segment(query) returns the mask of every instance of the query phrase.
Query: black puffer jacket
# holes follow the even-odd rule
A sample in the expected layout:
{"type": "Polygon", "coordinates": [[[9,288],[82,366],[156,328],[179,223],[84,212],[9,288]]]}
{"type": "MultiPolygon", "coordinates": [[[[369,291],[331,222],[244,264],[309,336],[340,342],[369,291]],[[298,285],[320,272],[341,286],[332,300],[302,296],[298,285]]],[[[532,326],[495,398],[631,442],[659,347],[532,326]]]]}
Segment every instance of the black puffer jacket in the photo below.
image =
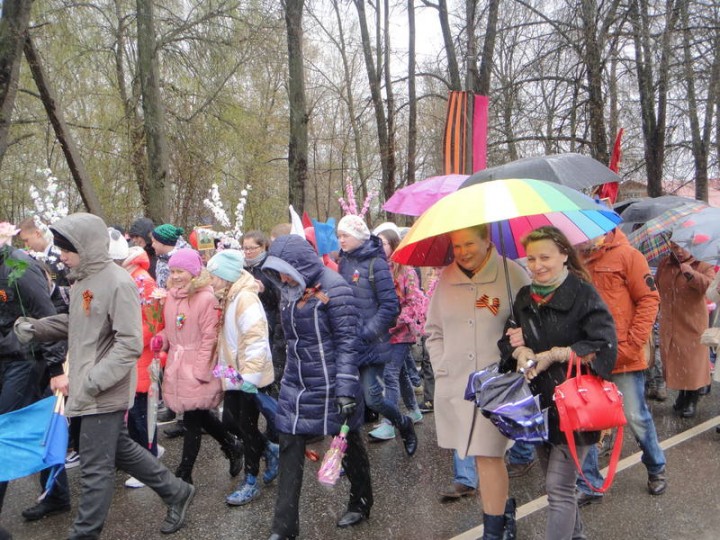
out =
{"type": "Polygon", "coordinates": [[[289,235],[277,238],[271,246],[263,269],[281,290],[281,319],[287,343],[287,361],[281,384],[276,421],[278,431],[291,434],[324,435],[338,433],[342,422],[337,410],[336,397],[353,397],[360,405],[350,422],[351,430],[360,427],[362,416],[362,397],[357,364],[356,334],[358,306],[351,289],[341,276],[325,267],[309,243],[299,236],[289,235]],[[293,278],[295,285],[281,282],[279,272],[293,278]]]}
{"type": "Polygon", "coordinates": [[[64,360],[63,348],[53,344],[43,344],[33,343],[24,346],[18,341],[13,331],[13,326],[17,318],[23,316],[39,318],[57,314],[51,299],[47,279],[37,262],[21,250],[6,246],[0,249],[0,361],[22,360],[30,358],[47,362],[50,376],[61,374],[64,360]],[[19,275],[12,285],[10,277],[14,270],[19,275]]]}
{"type": "MultiPolygon", "coordinates": [[[[570,273],[565,281],[556,289],[552,297],[546,304],[539,306],[531,299],[531,287],[526,285],[519,291],[514,304],[517,321],[522,328],[525,345],[537,353],[549,350],[553,347],[570,347],[580,357],[595,353],[596,357],[591,364],[592,371],[604,379],[609,379],[617,358],[617,339],[614,321],[606,305],[593,286],[570,273]]],[[[542,409],[548,408],[549,441],[554,444],[566,444],[565,436],[559,429],[559,420],[553,397],[555,387],[566,379],[567,362],[552,364],[549,369],[539,374],[530,384],[532,392],[539,396],[542,409]]],[[[499,343],[505,364],[514,370],[516,362],[512,358],[508,338],[504,337],[499,343]]],[[[576,443],[580,445],[594,444],[599,441],[599,432],[584,432],[576,436],[576,443]]]]}
{"type": "Polygon", "coordinates": [[[370,364],[384,364],[389,360],[391,348],[389,330],[396,325],[396,321],[400,311],[399,301],[395,289],[394,281],[385,256],[380,238],[372,235],[368,240],[351,252],[340,251],[339,272],[351,286],[358,301],[358,335],[361,354],[361,365],[370,364]]]}

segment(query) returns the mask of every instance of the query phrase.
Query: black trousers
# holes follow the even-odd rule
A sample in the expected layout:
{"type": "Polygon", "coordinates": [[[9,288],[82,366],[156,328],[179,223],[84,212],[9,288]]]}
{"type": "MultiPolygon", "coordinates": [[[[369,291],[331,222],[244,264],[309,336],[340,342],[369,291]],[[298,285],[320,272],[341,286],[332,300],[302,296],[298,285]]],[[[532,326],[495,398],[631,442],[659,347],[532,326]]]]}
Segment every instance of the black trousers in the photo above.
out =
{"type": "Polygon", "coordinates": [[[244,452],[244,470],[246,474],[258,476],[260,460],[266,445],[266,438],[258,429],[259,410],[257,406],[253,395],[239,390],[225,391],[223,410],[223,424],[227,430],[241,438],[243,442],[244,452]]]}
{"type": "MultiPolygon", "coordinates": [[[[278,494],[272,528],[272,532],[284,536],[299,536],[299,502],[304,470],[306,441],[312,435],[295,435],[279,433],[280,455],[278,494]]],[[[350,494],[347,510],[362,513],[369,516],[373,501],[369,460],[361,435],[358,431],[351,431],[347,436],[348,448],[343,459],[343,467],[351,485],[350,494]]]]}
{"type": "Polygon", "coordinates": [[[227,456],[233,441],[231,434],[227,432],[221,421],[217,417],[214,413],[209,410],[199,410],[185,411],[183,415],[185,431],[183,442],[183,451],[181,461],[178,472],[189,475],[191,474],[201,446],[202,428],[218,442],[227,456]]]}

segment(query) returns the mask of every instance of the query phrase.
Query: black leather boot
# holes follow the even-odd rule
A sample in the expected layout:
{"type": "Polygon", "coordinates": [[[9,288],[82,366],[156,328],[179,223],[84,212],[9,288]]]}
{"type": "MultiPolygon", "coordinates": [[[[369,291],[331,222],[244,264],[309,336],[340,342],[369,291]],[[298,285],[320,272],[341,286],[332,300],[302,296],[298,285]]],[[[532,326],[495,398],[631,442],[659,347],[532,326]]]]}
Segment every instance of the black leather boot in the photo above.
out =
{"type": "Polygon", "coordinates": [[[482,540],[503,540],[503,537],[505,529],[505,515],[491,515],[483,513],[483,533],[482,540]]]}
{"type": "Polygon", "coordinates": [[[417,450],[418,442],[417,436],[415,432],[412,419],[408,416],[404,416],[402,422],[398,428],[403,442],[406,453],[410,456],[413,456],[417,450]]]}
{"type": "Polygon", "coordinates": [[[504,517],[504,530],[502,540],[516,540],[516,500],[513,498],[509,498],[506,502],[504,517]]]}
{"type": "Polygon", "coordinates": [[[698,390],[694,390],[690,391],[685,391],[685,407],[681,410],[680,415],[683,418],[691,418],[695,417],[697,408],[698,399],[700,394],[698,390]]]}
{"type": "Polygon", "coordinates": [[[242,471],[243,463],[244,449],[242,441],[233,437],[227,441],[222,445],[222,449],[229,462],[229,474],[234,478],[242,471]]]}
{"type": "Polygon", "coordinates": [[[687,391],[683,390],[680,390],[674,404],[673,403],[673,408],[676,412],[680,413],[686,408],[687,402],[687,391]]]}

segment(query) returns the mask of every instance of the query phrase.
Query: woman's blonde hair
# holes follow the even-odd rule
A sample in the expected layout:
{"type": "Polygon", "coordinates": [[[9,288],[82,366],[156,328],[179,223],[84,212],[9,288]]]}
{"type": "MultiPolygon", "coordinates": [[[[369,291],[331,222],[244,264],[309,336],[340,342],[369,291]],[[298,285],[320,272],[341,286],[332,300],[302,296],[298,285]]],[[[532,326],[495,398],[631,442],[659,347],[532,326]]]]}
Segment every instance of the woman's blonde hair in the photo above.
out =
{"type": "Polygon", "coordinates": [[[554,243],[561,253],[565,254],[569,257],[566,262],[568,271],[584,281],[591,283],[591,278],[588,272],[571,243],[561,231],[555,227],[549,226],[544,226],[532,231],[522,239],[522,246],[527,249],[529,244],[543,240],[548,240],[554,243]]]}

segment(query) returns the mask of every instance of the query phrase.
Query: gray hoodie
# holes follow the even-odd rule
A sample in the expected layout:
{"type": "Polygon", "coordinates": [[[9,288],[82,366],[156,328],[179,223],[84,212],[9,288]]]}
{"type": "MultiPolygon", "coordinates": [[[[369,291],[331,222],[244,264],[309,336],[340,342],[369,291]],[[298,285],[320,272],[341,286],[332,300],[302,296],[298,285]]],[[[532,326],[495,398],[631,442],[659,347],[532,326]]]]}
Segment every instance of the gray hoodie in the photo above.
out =
{"type": "Polygon", "coordinates": [[[79,416],[125,410],[132,406],[136,383],[136,363],[143,349],[140,298],[135,282],[127,271],[112,262],[108,254],[109,241],[106,226],[102,219],[91,214],[76,213],[60,220],[50,227],[71,242],[78,252],[80,264],[69,272],[68,277],[75,281],[70,292],[69,314],[49,317],[34,321],[36,339],[43,341],[68,340],[69,378],[69,396],[66,409],[67,416],[79,416]]]}

